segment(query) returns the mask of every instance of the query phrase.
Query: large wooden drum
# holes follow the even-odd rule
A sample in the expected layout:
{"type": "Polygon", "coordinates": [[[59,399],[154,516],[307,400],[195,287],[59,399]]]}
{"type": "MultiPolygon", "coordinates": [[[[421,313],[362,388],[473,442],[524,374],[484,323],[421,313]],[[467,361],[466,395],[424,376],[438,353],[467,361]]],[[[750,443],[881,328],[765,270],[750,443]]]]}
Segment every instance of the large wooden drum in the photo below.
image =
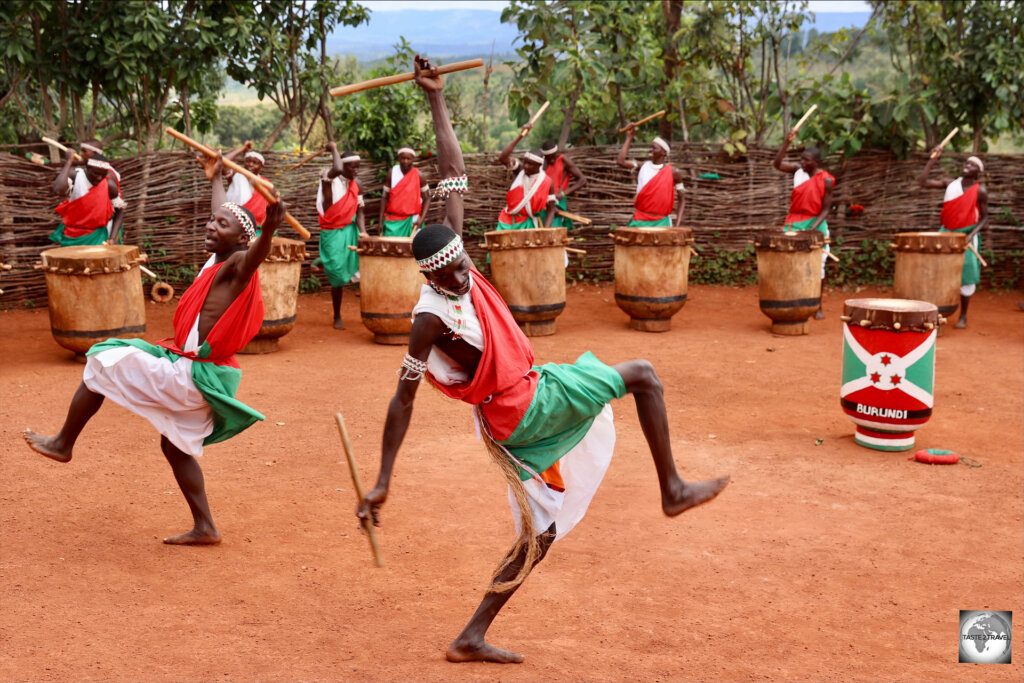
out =
{"type": "Polygon", "coordinates": [[[508,305],[513,317],[527,336],[543,336],[555,334],[556,317],[565,309],[566,293],[565,275],[567,232],[564,227],[556,228],[537,228],[486,232],[483,247],[490,252],[491,280],[508,305]]]}
{"type": "Polygon", "coordinates": [[[293,329],[296,319],[297,301],[302,262],[306,258],[305,243],[299,240],[288,239],[274,235],[272,239],[271,251],[259,268],[260,285],[264,303],[264,319],[258,334],[239,352],[247,354],[261,354],[279,351],[279,339],[293,329]]]}
{"type": "Polygon", "coordinates": [[[967,237],[965,233],[949,232],[909,232],[897,234],[891,246],[895,251],[894,282],[893,296],[897,298],[926,301],[935,304],[940,315],[947,317],[956,312],[960,301],[960,291],[964,254],[967,247],[967,237]]]}
{"type": "Polygon", "coordinates": [[[144,302],[139,264],[143,259],[137,246],[124,245],[63,246],[41,252],[41,264],[36,267],[44,271],[48,294],[48,305],[52,335],[58,344],[74,352],[79,360],[84,360],[84,354],[93,344],[111,337],[138,338],[146,332],[144,302]]]}
{"type": "Polygon", "coordinates": [[[787,232],[771,230],[757,233],[754,243],[757,254],[760,310],[771,320],[771,333],[794,336],[808,333],[808,319],[821,306],[821,261],[824,236],[821,232],[808,230],[787,232]]]}
{"type": "Polygon", "coordinates": [[[661,332],[670,330],[672,316],[682,309],[686,302],[688,293],[688,273],[693,232],[688,228],[666,227],[625,227],[614,230],[615,249],[614,254],[615,300],[620,309],[630,316],[629,324],[632,329],[649,332],[661,332]]]}
{"type": "Polygon", "coordinates": [[[842,410],[856,426],[855,442],[865,447],[887,451],[903,451],[914,447],[914,432],[926,422],[932,414],[936,339],[939,317],[937,307],[929,302],[897,299],[854,299],[844,302],[842,381],[840,393],[842,410]]]}
{"type": "Polygon", "coordinates": [[[421,288],[426,282],[413,257],[411,237],[389,237],[370,236],[359,238],[357,246],[360,266],[360,306],[362,322],[373,334],[374,343],[398,345],[407,345],[412,326],[413,309],[418,300],[421,288]]]}

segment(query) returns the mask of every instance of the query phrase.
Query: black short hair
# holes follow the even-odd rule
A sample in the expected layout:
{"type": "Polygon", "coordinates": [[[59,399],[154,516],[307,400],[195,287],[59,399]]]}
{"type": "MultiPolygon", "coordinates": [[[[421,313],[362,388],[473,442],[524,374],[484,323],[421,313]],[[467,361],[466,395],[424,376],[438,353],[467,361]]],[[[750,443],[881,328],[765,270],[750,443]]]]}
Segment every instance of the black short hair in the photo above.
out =
{"type": "Polygon", "coordinates": [[[541,151],[543,152],[544,149],[557,149],[557,142],[553,139],[547,139],[542,144],[541,151]]]}
{"type": "Polygon", "coordinates": [[[436,254],[452,241],[456,234],[451,228],[443,224],[430,224],[419,230],[413,238],[412,246],[414,257],[418,260],[426,259],[436,254]]]}
{"type": "Polygon", "coordinates": [[[814,146],[806,147],[802,152],[809,155],[816,160],[820,162],[822,159],[819,147],[814,146]]]}

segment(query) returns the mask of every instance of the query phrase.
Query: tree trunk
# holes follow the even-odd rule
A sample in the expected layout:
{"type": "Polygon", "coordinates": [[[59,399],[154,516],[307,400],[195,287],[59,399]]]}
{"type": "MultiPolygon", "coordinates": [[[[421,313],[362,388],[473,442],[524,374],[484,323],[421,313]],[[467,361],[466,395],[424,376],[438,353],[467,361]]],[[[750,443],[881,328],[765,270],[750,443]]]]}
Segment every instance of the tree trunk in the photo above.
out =
{"type": "Polygon", "coordinates": [[[671,119],[675,104],[667,92],[670,84],[674,82],[678,66],[678,46],[674,36],[680,27],[683,4],[683,0],[662,0],[661,8],[665,21],[665,40],[663,70],[664,76],[661,88],[663,95],[663,107],[666,111],[666,115],[659,120],[659,136],[668,141],[672,140],[673,123],[671,119]]]}
{"type": "Polygon", "coordinates": [[[263,144],[262,149],[270,149],[290,123],[293,117],[290,113],[285,113],[282,118],[272,131],[263,144]]]}
{"type": "Polygon", "coordinates": [[[563,109],[563,115],[564,115],[562,127],[558,139],[558,145],[560,149],[564,149],[568,141],[574,119],[575,108],[583,90],[582,74],[577,80],[577,85],[572,95],[568,106],[563,109]]]}

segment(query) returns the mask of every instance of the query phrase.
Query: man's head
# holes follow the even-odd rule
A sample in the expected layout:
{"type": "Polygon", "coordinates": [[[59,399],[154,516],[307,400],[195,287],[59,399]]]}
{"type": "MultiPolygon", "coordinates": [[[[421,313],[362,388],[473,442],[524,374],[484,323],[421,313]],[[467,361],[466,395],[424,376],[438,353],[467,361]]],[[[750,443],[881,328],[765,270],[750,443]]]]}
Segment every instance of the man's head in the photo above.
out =
{"type": "Polygon", "coordinates": [[[340,155],[342,170],[341,174],[347,179],[351,180],[355,179],[358,173],[360,165],[360,156],[354,152],[346,151],[340,155]]]}
{"type": "Polygon", "coordinates": [[[225,202],[212,214],[206,226],[206,233],[203,246],[209,251],[216,254],[228,253],[246,245],[255,235],[255,220],[251,212],[244,207],[232,202],[225,202]]]}
{"type": "Polygon", "coordinates": [[[103,155],[104,153],[101,142],[95,139],[89,139],[84,141],[80,144],[81,150],[81,155],[85,161],[97,155],[103,155]]]}
{"type": "Polygon", "coordinates": [[[963,166],[961,175],[966,178],[970,178],[977,179],[984,170],[984,166],[980,158],[976,156],[970,156],[965,161],[963,166]]]}
{"type": "Polygon", "coordinates": [[[807,147],[801,152],[800,159],[800,163],[802,170],[812,176],[821,163],[821,154],[819,148],[815,147],[807,147]]]}
{"type": "Polygon", "coordinates": [[[265,159],[262,154],[254,150],[249,150],[244,157],[244,167],[253,174],[259,175],[265,164],[265,159]]]}
{"type": "Polygon", "coordinates": [[[413,167],[415,159],[415,154],[414,150],[408,147],[401,147],[397,153],[397,158],[398,164],[402,173],[405,174],[409,173],[413,167]]]}
{"type": "Polygon", "coordinates": [[[102,155],[93,153],[87,161],[85,167],[86,177],[93,186],[97,185],[105,179],[112,168],[106,158],[102,155]]]}
{"type": "Polygon", "coordinates": [[[527,175],[534,175],[539,172],[543,164],[544,158],[542,152],[537,149],[533,149],[523,155],[522,161],[523,169],[527,175]]]}
{"type": "Polygon", "coordinates": [[[556,141],[548,139],[543,143],[540,150],[548,165],[555,162],[559,148],[556,141]]]}
{"type": "Polygon", "coordinates": [[[433,224],[424,227],[415,234],[412,245],[413,254],[422,273],[435,288],[447,294],[460,296],[469,292],[472,285],[470,274],[472,264],[465,252],[461,238],[450,228],[442,224],[433,224]]]}
{"type": "Polygon", "coordinates": [[[659,137],[655,137],[651,144],[650,153],[650,159],[653,164],[661,164],[665,162],[670,152],[670,146],[666,141],[659,137]]]}

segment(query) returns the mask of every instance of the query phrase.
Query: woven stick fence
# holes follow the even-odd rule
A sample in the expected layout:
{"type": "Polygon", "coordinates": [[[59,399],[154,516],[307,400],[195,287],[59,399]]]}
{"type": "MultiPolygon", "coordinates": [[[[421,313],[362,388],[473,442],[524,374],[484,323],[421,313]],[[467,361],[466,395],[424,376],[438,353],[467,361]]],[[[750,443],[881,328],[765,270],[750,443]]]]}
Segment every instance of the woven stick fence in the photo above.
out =
{"type": "MultiPolygon", "coordinates": [[[[788,208],[792,179],[771,167],[775,149],[752,149],[740,159],[728,159],[715,145],[676,145],[672,160],[687,172],[684,224],[694,229],[698,256],[690,268],[701,269],[701,259],[715,253],[743,251],[756,231],[780,227],[788,208]],[[719,179],[698,179],[704,172],[717,174],[719,179]]],[[[125,242],[143,247],[161,278],[178,285],[189,283],[207,256],[203,250],[204,227],[211,211],[209,185],[191,153],[161,152],[113,161],[122,176],[123,195],[128,205],[124,222],[125,242]]],[[[919,189],[916,180],[926,160],[924,155],[900,162],[886,152],[865,151],[848,160],[829,159],[825,166],[837,177],[833,213],[828,219],[834,248],[843,258],[857,255],[866,239],[886,244],[896,232],[938,229],[942,192],[919,189]],[[859,204],[866,210],[860,217],[847,216],[848,206],[859,204]]],[[[47,239],[59,222],[52,208],[60,201],[50,190],[57,168],[35,165],[22,158],[0,152],[0,260],[14,267],[0,275],[0,306],[43,305],[47,299],[43,274],[33,269],[41,251],[56,246],[47,239]]],[[[616,166],[617,147],[572,149],[569,154],[589,179],[582,191],[569,199],[569,210],[595,221],[590,227],[576,226],[570,234],[575,246],[587,249],[586,257],[570,259],[570,277],[612,277],[614,247],[608,231],[631,218],[636,176],[616,166]]],[[[983,269],[984,284],[997,285],[1022,277],[1024,254],[1024,192],[1024,155],[986,155],[984,182],[989,191],[990,222],[983,234],[983,251],[991,256],[992,267],[983,269]]],[[[465,158],[471,186],[466,201],[467,246],[472,257],[484,268],[484,252],[478,248],[481,233],[494,227],[513,175],[495,162],[496,155],[475,154],[465,158]]],[[[295,156],[270,152],[264,172],[280,190],[291,211],[313,234],[307,251],[317,256],[316,186],[324,164],[321,159],[288,173],[276,171],[298,160],[295,156]]],[[[375,234],[380,194],[380,164],[363,162],[357,179],[366,199],[367,227],[375,234]]],[[[966,155],[947,154],[937,169],[955,178],[966,155]]],[[[427,159],[417,164],[431,185],[438,180],[435,161],[427,159]]],[[[426,221],[440,221],[444,208],[435,202],[426,221]]],[[[642,145],[632,156],[640,160],[647,152],[642,145]]],[[[286,225],[279,234],[295,238],[286,225]]],[[[310,275],[308,261],[303,268],[303,277],[310,275]]]]}

